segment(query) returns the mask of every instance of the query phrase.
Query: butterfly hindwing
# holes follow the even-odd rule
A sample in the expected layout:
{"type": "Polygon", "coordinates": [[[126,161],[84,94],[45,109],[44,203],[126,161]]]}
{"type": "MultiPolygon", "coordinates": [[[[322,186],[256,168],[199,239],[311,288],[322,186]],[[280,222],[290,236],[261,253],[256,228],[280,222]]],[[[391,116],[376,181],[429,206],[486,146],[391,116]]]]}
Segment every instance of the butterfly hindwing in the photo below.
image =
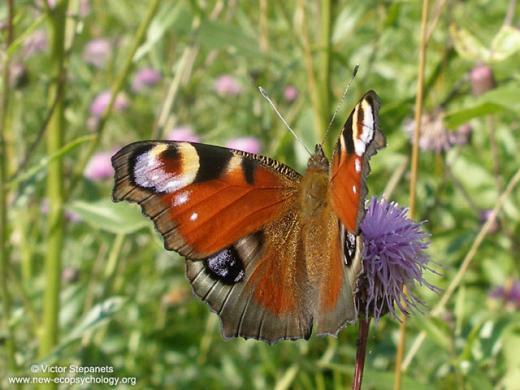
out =
{"type": "Polygon", "coordinates": [[[283,216],[268,223],[261,231],[238,240],[235,244],[202,262],[187,260],[186,273],[196,295],[206,302],[221,317],[223,335],[227,338],[240,336],[246,338],[262,339],[270,343],[283,339],[310,338],[313,319],[309,304],[309,286],[304,276],[297,273],[304,272],[300,262],[302,258],[301,227],[297,220],[297,210],[289,210],[283,216]],[[242,264],[239,280],[232,278],[236,274],[236,264],[242,264]]]}

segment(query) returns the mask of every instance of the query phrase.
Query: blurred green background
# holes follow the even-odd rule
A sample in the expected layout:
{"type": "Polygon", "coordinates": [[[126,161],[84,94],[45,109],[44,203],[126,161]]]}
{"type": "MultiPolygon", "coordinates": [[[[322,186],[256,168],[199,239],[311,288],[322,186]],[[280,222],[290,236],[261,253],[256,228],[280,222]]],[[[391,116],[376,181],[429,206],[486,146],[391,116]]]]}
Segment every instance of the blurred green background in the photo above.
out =
{"type": "MultiPolygon", "coordinates": [[[[136,377],[138,388],[346,388],[351,384],[356,350],[357,326],[346,327],[337,338],[312,338],[308,341],[280,342],[272,346],[253,340],[222,340],[217,316],[192,295],[181,256],[163,249],[162,240],[136,206],[111,202],[112,174],[109,157],[121,146],[142,139],[185,139],[249,150],[272,156],[303,172],[307,156],[256,89],[264,86],[286,119],[309,147],[320,141],[356,64],[361,66],[330,130],[327,144],[331,146],[354,103],[367,89],[374,89],[382,99],[381,124],[389,146],[372,159],[368,184],[371,196],[385,194],[403,206],[409,205],[409,161],[418,75],[422,1],[192,1],[8,0],[0,5],[2,79],[1,138],[1,262],[0,387],[9,388],[8,376],[29,376],[32,363],[114,367],[114,377],[136,377]]],[[[520,167],[520,12],[515,1],[473,0],[469,1],[433,0],[428,3],[424,99],[415,220],[426,220],[425,228],[431,235],[430,255],[440,276],[427,272],[425,279],[444,290],[439,295],[418,287],[416,292],[426,303],[421,313],[412,313],[407,323],[402,389],[520,389],[520,281],[520,190],[506,187],[520,167]],[[454,292],[434,315],[429,314],[455,279],[454,292]],[[496,205],[499,217],[485,226],[483,241],[475,240],[496,205]],[[468,268],[460,268],[466,256],[468,268]]],[[[388,315],[370,328],[364,389],[392,389],[400,322],[388,315]]]]}

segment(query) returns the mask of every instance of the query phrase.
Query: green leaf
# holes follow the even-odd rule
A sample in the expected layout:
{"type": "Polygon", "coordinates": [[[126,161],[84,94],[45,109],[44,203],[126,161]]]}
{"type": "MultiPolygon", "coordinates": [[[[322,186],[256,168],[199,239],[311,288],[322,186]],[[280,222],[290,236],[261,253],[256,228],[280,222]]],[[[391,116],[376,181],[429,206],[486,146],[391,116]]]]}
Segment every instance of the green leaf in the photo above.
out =
{"type": "Polygon", "coordinates": [[[90,332],[98,328],[112,318],[122,307],[125,302],[125,299],[121,297],[111,297],[96,305],[88,312],[77,326],[64,338],[64,342],[69,342],[84,336],[88,332],[90,332]]]}
{"type": "Polygon", "coordinates": [[[519,313],[513,313],[511,314],[507,313],[503,315],[488,321],[483,326],[479,334],[482,352],[485,356],[490,357],[497,354],[503,344],[504,335],[506,335],[509,329],[519,323],[520,317],[519,313]]]}
{"type": "MultiPolygon", "coordinates": [[[[340,13],[336,19],[334,25],[332,36],[332,43],[337,44],[341,42],[346,41],[352,36],[352,32],[356,26],[359,20],[365,11],[362,7],[352,7],[345,7],[340,13]]],[[[355,3],[351,3],[354,5],[355,3]]]]}
{"type": "Polygon", "coordinates": [[[82,201],[76,201],[71,204],[68,209],[79,215],[84,221],[96,228],[116,234],[127,234],[132,233],[145,227],[149,226],[149,222],[143,216],[136,207],[129,207],[129,205],[121,203],[114,203],[110,200],[107,199],[92,203],[82,201]]]}
{"type": "Polygon", "coordinates": [[[94,135],[86,135],[78,138],[72,141],[54,153],[41,159],[40,162],[31,167],[27,169],[24,173],[14,177],[12,181],[8,183],[8,187],[14,187],[20,182],[28,180],[47,167],[49,163],[64,156],[71,152],[77,147],[83,143],[91,141],[95,138],[94,135]]]}
{"type": "Polygon", "coordinates": [[[485,94],[480,97],[481,101],[498,105],[515,113],[520,109],[520,84],[517,82],[508,84],[502,87],[491,90],[485,94]]]}
{"type": "Polygon", "coordinates": [[[502,106],[491,103],[482,103],[448,113],[444,116],[444,121],[445,125],[449,128],[455,128],[467,122],[472,119],[485,116],[496,113],[500,112],[504,109],[502,106]]]}
{"type": "Polygon", "coordinates": [[[459,55],[464,58],[473,62],[483,61],[486,62],[490,57],[490,51],[473,35],[468,31],[453,24],[450,27],[450,31],[455,48],[459,55]]]}
{"type": "Polygon", "coordinates": [[[503,61],[504,60],[515,53],[520,50],[520,31],[516,28],[509,26],[503,26],[494,38],[491,44],[491,60],[495,62],[503,61]]]}
{"type": "Polygon", "coordinates": [[[518,352],[520,349],[520,335],[518,331],[509,335],[505,338],[503,348],[504,359],[506,367],[506,373],[503,379],[503,388],[509,389],[510,388],[514,388],[520,381],[520,355],[518,352]]]}
{"type": "Polygon", "coordinates": [[[49,363],[54,362],[60,358],[61,353],[68,345],[77,340],[92,332],[108,322],[123,306],[126,300],[121,297],[111,297],[93,307],[83,318],[62,340],[52,353],[45,357],[37,363],[49,363]]]}
{"type": "Polygon", "coordinates": [[[30,26],[24,29],[22,33],[16,37],[16,38],[11,44],[7,50],[6,55],[7,53],[7,59],[11,59],[13,56],[22,45],[25,40],[45,21],[45,14],[42,14],[32,22],[30,26]]]}
{"type": "MultiPolygon", "coordinates": [[[[363,380],[362,389],[368,389],[389,390],[393,389],[393,385],[395,380],[395,376],[393,372],[383,372],[372,369],[366,368],[363,376],[363,380]]],[[[416,381],[408,376],[403,374],[401,380],[402,378],[402,389],[406,389],[423,390],[431,389],[431,386],[425,385],[416,381]]]]}
{"type": "Polygon", "coordinates": [[[231,48],[237,52],[239,52],[241,56],[249,56],[254,58],[257,60],[262,57],[259,51],[259,46],[255,39],[247,35],[239,28],[231,25],[209,20],[206,20],[201,24],[198,36],[198,40],[199,44],[207,49],[222,49],[231,48]]]}
{"type": "Polygon", "coordinates": [[[520,86],[515,83],[511,83],[502,87],[494,89],[475,99],[472,99],[472,103],[470,106],[447,113],[444,117],[445,125],[450,128],[454,128],[463,124],[471,119],[501,112],[506,110],[515,113],[520,109],[520,86]]]}
{"type": "Polygon", "coordinates": [[[159,12],[151,24],[148,30],[146,39],[136,52],[133,59],[134,63],[138,61],[144,56],[162,39],[166,32],[169,32],[172,26],[175,26],[175,30],[179,31],[179,27],[181,24],[184,28],[187,23],[191,23],[191,16],[186,11],[182,2],[180,2],[173,8],[169,3],[164,12],[159,12]]]}
{"type": "Polygon", "coordinates": [[[473,35],[469,31],[451,24],[450,29],[455,48],[461,57],[474,62],[486,62],[486,63],[503,61],[515,53],[520,50],[520,30],[510,26],[503,26],[494,37],[492,41],[489,49],[485,46],[473,35]]]}
{"type": "Polygon", "coordinates": [[[420,323],[422,328],[430,337],[435,343],[445,350],[449,350],[451,347],[451,341],[448,329],[446,328],[446,324],[439,319],[426,317],[422,316],[417,316],[416,320],[420,323]]]}
{"type": "Polygon", "coordinates": [[[283,377],[279,378],[276,384],[275,389],[280,390],[282,390],[290,388],[299,370],[299,366],[295,363],[288,368],[282,376],[283,377]]]}

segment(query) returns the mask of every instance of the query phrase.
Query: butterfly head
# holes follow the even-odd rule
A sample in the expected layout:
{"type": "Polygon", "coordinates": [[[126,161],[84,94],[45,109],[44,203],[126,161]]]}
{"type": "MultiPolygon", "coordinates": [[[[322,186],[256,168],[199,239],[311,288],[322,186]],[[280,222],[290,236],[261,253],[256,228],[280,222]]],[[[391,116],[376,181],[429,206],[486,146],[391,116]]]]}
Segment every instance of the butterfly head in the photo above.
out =
{"type": "Polygon", "coordinates": [[[328,172],[329,168],[329,162],[326,156],[325,155],[321,144],[316,144],[314,154],[309,158],[308,165],[308,169],[322,170],[323,171],[328,172]]]}

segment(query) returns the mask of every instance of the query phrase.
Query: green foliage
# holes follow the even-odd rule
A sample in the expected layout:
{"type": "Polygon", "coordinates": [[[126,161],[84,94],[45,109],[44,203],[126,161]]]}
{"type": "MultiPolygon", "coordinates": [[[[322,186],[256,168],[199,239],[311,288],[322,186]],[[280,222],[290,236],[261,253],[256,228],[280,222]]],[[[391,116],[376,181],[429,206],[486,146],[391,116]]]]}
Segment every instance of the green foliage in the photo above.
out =
{"type": "MultiPolygon", "coordinates": [[[[357,326],[346,327],[337,339],[312,337],[309,341],[281,342],[271,346],[252,340],[222,339],[217,316],[193,296],[184,274],[183,258],[165,250],[158,234],[136,206],[111,202],[112,178],[99,172],[88,175],[81,162],[90,160],[89,148],[110,154],[129,142],[167,136],[172,129],[187,125],[202,142],[223,145],[237,137],[252,136],[260,142],[263,152],[303,172],[308,157],[303,147],[295,142],[257,90],[262,85],[309,148],[321,141],[311,97],[312,91],[303,48],[308,42],[317,82],[324,79],[317,70],[322,58],[320,2],[305,1],[304,21],[298,1],[269,2],[263,11],[258,2],[190,1],[162,2],[134,56],[130,57],[132,45],[150,2],[70,0],[66,30],[63,146],[49,155],[44,144],[52,105],[47,99],[55,81],[48,47],[30,51],[27,44],[37,32],[45,34],[49,16],[42,1],[15,1],[14,40],[2,57],[25,72],[11,79],[3,134],[7,153],[0,158],[9,175],[1,190],[6,191],[9,243],[7,287],[11,297],[10,311],[0,325],[0,343],[9,335],[6,320],[10,320],[17,370],[9,375],[28,375],[32,363],[114,367],[114,377],[137,377],[137,388],[344,388],[350,386],[356,354],[357,326]],[[49,232],[46,182],[49,165],[58,161],[63,168],[64,208],[64,234],[59,341],[48,356],[38,356],[44,296],[48,281],[41,262],[46,257],[49,232]],[[99,137],[91,104],[98,93],[111,89],[120,77],[127,107],[113,108],[99,137]],[[132,81],[141,68],[152,67],[163,76],[155,85],[142,89],[133,88],[132,81]],[[85,54],[88,43],[96,38],[107,38],[110,48],[99,67],[91,63],[96,54],[85,54]],[[231,75],[240,86],[236,95],[219,91],[214,82],[222,75],[231,75]],[[297,87],[298,97],[289,100],[283,93],[288,85],[297,87]],[[132,67],[127,75],[123,68],[128,59],[132,67]],[[307,29],[309,42],[302,32],[302,25],[307,29]]],[[[519,9],[512,9],[512,24],[503,24],[508,2],[474,0],[444,4],[430,36],[426,68],[425,113],[441,112],[443,133],[432,133],[432,123],[423,124],[424,146],[458,132],[461,125],[471,125],[471,141],[420,150],[416,216],[431,235],[430,254],[439,275],[429,272],[424,278],[444,291],[452,280],[482,226],[481,211],[492,209],[520,164],[520,54],[519,9]],[[491,67],[497,87],[477,96],[472,94],[470,72],[478,63],[491,67]]],[[[434,294],[424,288],[416,291],[425,304],[422,313],[412,313],[408,323],[406,355],[421,331],[426,337],[403,374],[402,389],[467,389],[516,388],[520,382],[519,296],[516,301],[489,296],[496,286],[507,289],[520,278],[520,191],[516,188],[500,210],[496,229],[484,240],[456,292],[437,317],[428,314],[444,293],[434,294]]],[[[332,1],[330,76],[331,116],[356,63],[361,66],[330,130],[327,142],[332,145],[355,100],[370,88],[382,97],[381,124],[389,146],[372,158],[368,183],[370,194],[381,195],[392,177],[398,185],[390,197],[404,206],[409,203],[408,165],[402,176],[394,176],[411,152],[406,123],[414,117],[421,2],[332,1]]],[[[392,389],[399,322],[388,315],[369,331],[364,389],[392,389]]],[[[5,384],[8,351],[0,348],[0,388],[5,384]]],[[[7,2],[0,3],[0,22],[7,20],[7,2]]]]}

